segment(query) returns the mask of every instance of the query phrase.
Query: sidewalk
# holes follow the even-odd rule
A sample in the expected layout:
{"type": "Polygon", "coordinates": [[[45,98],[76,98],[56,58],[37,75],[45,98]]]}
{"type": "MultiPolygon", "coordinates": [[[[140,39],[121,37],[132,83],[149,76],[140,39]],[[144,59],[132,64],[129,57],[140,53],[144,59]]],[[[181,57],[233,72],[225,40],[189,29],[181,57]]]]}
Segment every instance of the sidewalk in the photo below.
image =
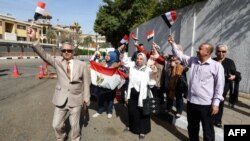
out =
{"type": "Polygon", "coordinates": [[[7,56],[5,57],[0,57],[0,60],[5,59],[40,59],[40,57],[38,56],[7,56]]]}
{"type": "MultiPolygon", "coordinates": [[[[222,121],[223,125],[249,125],[250,123],[250,94],[240,94],[239,100],[237,104],[236,104],[234,108],[230,108],[228,105],[228,99],[225,100],[224,111],[223,117],[222,121]]],[[[164,116],[165,119],[172,124],[177,127],[182,129],[187,130],[187,125],[186,111],[184,111],[181,117],[177,119],[175,118],[173,114],[170,114],[164,113],[158,116],[164,116]]],[[[215,128],[215,137],[216,141],[224,141],[224,129],[222,128],[213,127],[215,128]]],[[[203,136],[202,127],[200,124],[201,129],[200,130],[200,137],[202,137],[203,136]]],[[[186,105],[186,100],[184,100],[185,102],[186,105]]]]}
{"type": "MultiPolygon", "coordinates": [[[[0,57],[0,60],[11,59],[40,59],[40,57],[38,56],[6,56],[4,57],[0,57]]],[[[87,55],[80,55],[78,56],[74,56],[74,58],[81,60],[89,60],[90,57],[87,55]]]]}

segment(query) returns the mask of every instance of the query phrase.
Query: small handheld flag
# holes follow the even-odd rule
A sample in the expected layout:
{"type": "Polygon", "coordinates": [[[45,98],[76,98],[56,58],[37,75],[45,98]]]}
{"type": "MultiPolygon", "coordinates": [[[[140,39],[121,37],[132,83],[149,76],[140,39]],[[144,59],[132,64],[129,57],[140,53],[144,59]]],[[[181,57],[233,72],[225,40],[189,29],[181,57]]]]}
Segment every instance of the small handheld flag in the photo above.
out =
{"type": "Polygon", "coordinates": [[[147,32],[147,40],[149,41],[154,38],[154,30],[147,32]]]}
{"type": "Polygon", "coordinates": [[[129,36],[125,34],[123,38],[121,39],[120,43],[123,44],[128,44],[129,38],[129,36]]]}
{"type": "Polygon", "coordinates": [[[136,37],[134,32],[132,32],[131,35],[132,39],[136,41],[139,39],[136,37]]]}
{"type": "Polygon", "coordinates": [[[176,20],[176,11],[171,11],[166,13],[162,15],[161,15],[163,19],[170,29],[172,25],[176,20]]]}
{"type": "Polygon", "coordinates": [[[39,1],[35,11],[34,19],[35,21],[39,19],[43,16],[45,12],[45,8],[46,4],[44,2],[40,1],[39,1]]]}

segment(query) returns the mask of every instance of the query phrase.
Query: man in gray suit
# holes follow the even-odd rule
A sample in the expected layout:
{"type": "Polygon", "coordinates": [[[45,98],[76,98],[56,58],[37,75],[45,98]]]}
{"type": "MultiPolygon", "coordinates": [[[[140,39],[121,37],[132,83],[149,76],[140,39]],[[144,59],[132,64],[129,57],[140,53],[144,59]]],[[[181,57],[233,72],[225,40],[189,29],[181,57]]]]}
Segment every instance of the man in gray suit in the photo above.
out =
{"type": "MultiPolygon", "coordinates": [[[[73,46],[68,42],[64,42],[61,50],[62,56],[53,57],[45,52],[43,48],[40,46],[38,41],[33,43],[33,48],[36,53],[45,61],[51,64],[55,68],[57,75],[57,82],[54,95],[52,101],[55,106],[53,121],[52,125],[55,131],[57,141],[65,141],[66,133],[64,129],[65,120],[69,117],[69,119],[72,131],[71,137],[72,141],[80,141],[81,136],[80,123],[80,118],[82,106],[88,106],[90,103],[89,80],[87,70],[87,66],[85,62],[82,62],[73,58],[73,46]]],[[[28,27],[27,32],[28,37],[34,42],[36,33],[34,29],[28,27]]]]}

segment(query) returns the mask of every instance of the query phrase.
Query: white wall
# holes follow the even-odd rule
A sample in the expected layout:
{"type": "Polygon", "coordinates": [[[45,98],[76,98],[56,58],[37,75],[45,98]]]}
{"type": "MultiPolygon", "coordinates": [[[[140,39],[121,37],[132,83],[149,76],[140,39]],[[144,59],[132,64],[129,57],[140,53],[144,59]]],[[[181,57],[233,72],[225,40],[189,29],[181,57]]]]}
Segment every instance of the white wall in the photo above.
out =
{"type": "MultiPolygon", "coordinates": [[[[176,42],[182,45],[186,54],[191,55],[192,41],[193,30],[194,28],[195,33],[193,45],[194,45],[194,49],[193,53],[195,56],[195,51],[201,43],[208,42],[214,45],[218,43],[224,43],[228,45],[230,53],[229,52],[228,57],[234,60],[237,68],[242,74],[242,79],[240,83],[240,91],[243,92],[250,93],[250,59],[249,61],[250,53],[250,0],[207,0],[209,1],[198,3],[193,6],[189,6],[182,9],[177,10],[177,20],[174,24],[171,29],[172,33],[175,37],[176,42]],[[194,22],[194,13],[196,13],[196,26],[193,28],[194,22]]],[[[161,46],[161,50],[166,54],[171,54],[170,48],[166,41],[168,36],[171,32],[160,16],[158,16],[143,24],[138,27],[139,38],[139,42],[144,44],[146,49],[149,50],[152,42],[148,42],[146,39],[146,32],[147,32],[153,29],[155,30],[155,42],[161,46]]],[[[130,39],[129,46],[129,56],[135,49],[132,39],[130,39]]],[[[132,31],[136,33],[137,28],[132,31]]]]}

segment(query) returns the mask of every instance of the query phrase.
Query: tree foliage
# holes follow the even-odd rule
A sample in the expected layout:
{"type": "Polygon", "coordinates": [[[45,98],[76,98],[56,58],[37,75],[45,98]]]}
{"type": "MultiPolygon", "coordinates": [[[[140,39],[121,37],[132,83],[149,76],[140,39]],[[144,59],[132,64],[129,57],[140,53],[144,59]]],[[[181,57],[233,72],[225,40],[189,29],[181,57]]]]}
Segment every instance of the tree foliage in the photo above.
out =
{"type": "Polygon", "coordinates": [[[106,40],[109,42],[114,46],[118,46],[119,42],[125,34],[129,34],[131,30],[154,17],[158,16],[170,10],[177,9],[188,5],[193,4],[199,1],[205,1],[203,0],[124,0],[103,0],[103,5],[99,7],[99,11],[98,11],[94,26],[94,31],[104,36],[106,36],[106,40]]]}
{"type": "Polygon", "coordinates": [[[93,41],[91,37],[92,36],[88,36],[86,37],[85,37],[82,44],[85,46],[90,46],[90,45],[93,41]]]}
{"type": "Polygon", "coordinates": [[[50,28],[46,31],[46,37],[48,41],[48,43],[52,44],[52,41],[53,39],[56,40],[56,32],[50,28]]]}

